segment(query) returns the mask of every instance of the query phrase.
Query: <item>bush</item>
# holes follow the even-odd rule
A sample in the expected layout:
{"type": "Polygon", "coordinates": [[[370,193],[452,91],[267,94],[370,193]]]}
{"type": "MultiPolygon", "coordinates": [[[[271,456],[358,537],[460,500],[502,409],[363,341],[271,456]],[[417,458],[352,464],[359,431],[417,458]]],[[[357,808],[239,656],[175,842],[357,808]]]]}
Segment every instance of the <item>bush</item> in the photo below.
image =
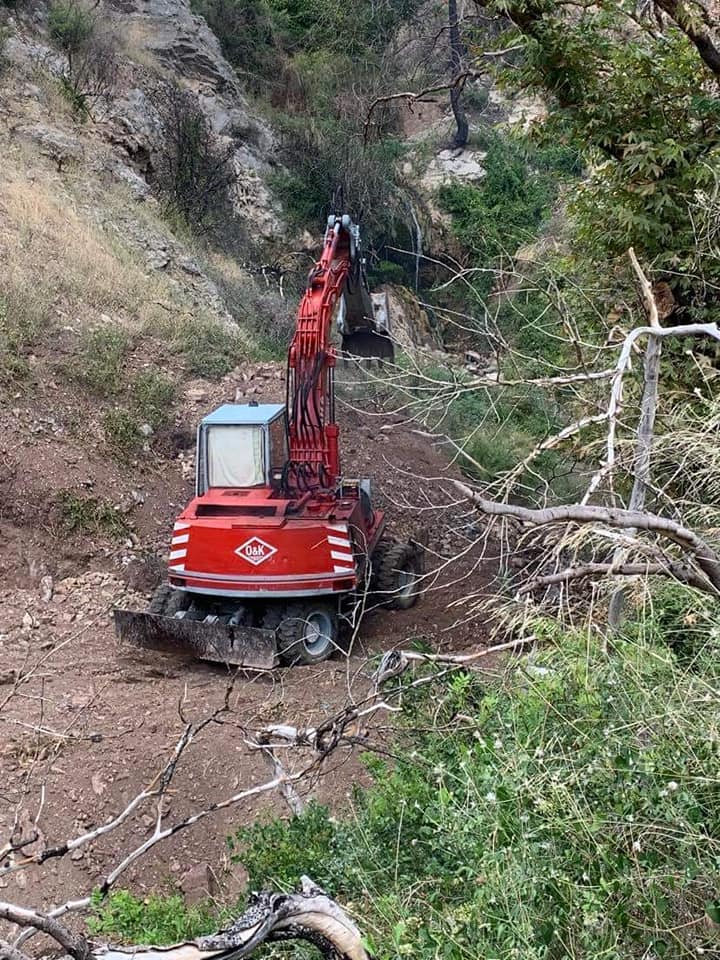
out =
{"type": "Polygon", "coordinates": [[[217,380],[235,368],[242,360],[247,358],[249,352],[247,343],[239,332],[235,332],[221,324],[208,322],[187,324],[179,331],[176,346],[183,355],[190,372],[196,376],[217,380]]]}
{"type": "Polygon", "coordinates": [[[61,527],[64,531],[91,534],[103,534],[116,538],[125,537],[129,528],[124,518],[111,504],[96,498],[80,496],[69,490],[62,490],[58,492],[57,505],[61,527]]]}
{"type": "Polygon", "coordinates": [[[61,90],[79,114],[88,116],[97,102],[108,98],[114,90],[119,71],[119,61],[117,53],[118,40],[101,21],[97,13],[77,0],[57,0],[49,7],[48,24],[50,36],[65,54],[66,64],[61,80],[61,90]]]}
{"type": "Polygon", "coordinates": [[[192,11],[204,17],[208,24],[220,41],[224,55],[240,75],[245,85],[256,93],[264,89],[281,68],[281,57],[275,34],[275,28],[270,7],[266,0],[255,0],[251,3],[246,0],[191,0],[192,11]]]}
{"type": "Polygon", "coordinates": [[[297,885],[299,878],[295,863],[296,855],[294,851],[302,848],[305,866],[303,871],[322,886],[332,878],[333,872],[332,858],[329,854],[335,834],[335,827],[330,821],[328,808],[311,801],[300,816],[293,817],[289,823],[279,820],[247,828],[241,828],[228,841],[232,859],[236,862],[241,861],[251,877],[263,877],[265,881],[282,890],[291,890],[297,885]]]}
{"type": "MultiPolygon", "coordinates": [[[[484,163],[487,174],[479,186],[456,183],[443,186],[440,191],[440,200],[446,210],[452,215],[456,234],[460,240],[477,259],[477,266],[492,267],[499,256],[512,257],[520,246],[536,238],[543,221],[548,217],[551,204],[557,192],[558,163],[565,163],[564,155],[553,160],[551,155],[544,157],[529,145],[488,130],[483,133],[481,144],[487,152],[484,163]]],[[[476,286],[481,296],[486,297],[494,286],[493,274],[481,274],[476,286]]]]}
{"type": "Polygon", "coordinates": [[[138,419],[143,423],[148,423],[155,431],[169,421],[176,393],[176,385],[172,380],[152,370],[142,372],[136,376],[130,385],[129,390],[133,409],[138,419]]]}
{"type": "Polygon", "coordinates": [[[220,219],[230,215],[230,209],[228,189],[235,178],[230,151],[219,146],[209,124],[192,94],[171,83],[164,87],[157,97],[156,107],[161,117],[163,146],[155,158],[155,184],[163,198],[166,213],[197,233],[206,234],[214,230],[220,219]]]}
{"type": "Polygon", "coordinates": [[[134,415],[125,408],[116,408],[106,412],[103,417],[102,424],[106,442],[122,459],[128,459],[141,451],[144,441],[140,428],[140,424],[134,415]]]}
{"type": "Polygon", "coordinates": [[[368,271],[368,281],[370,286],[374,288],[386,284],[406,285],[408,281],[408,274],[404,267],[399,264],[385,260],[379,260],[371,265],[368,271]]]}

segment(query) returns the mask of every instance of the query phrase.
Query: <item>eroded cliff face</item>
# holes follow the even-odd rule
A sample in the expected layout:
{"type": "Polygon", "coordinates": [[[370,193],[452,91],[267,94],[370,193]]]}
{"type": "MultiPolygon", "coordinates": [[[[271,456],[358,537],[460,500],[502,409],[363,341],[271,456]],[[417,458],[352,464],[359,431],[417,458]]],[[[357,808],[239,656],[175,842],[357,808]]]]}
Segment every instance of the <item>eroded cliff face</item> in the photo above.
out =
{"type": "Polygon", "coordinates": [[[169,83],[178,83],[194,95],[221,147],[229,152],[236,177],[230,191],[235,213],[258,240],[272,239],[283,232],[281,211],[274,205],[266,184],[267,175],[274,166],[275,141],[272,132],[245,97],[235,73],[222,54],[220,43],[202,18],[194,15],[187,0],[122,0],[106,5],[102,16],[116,36],[123,54],[113,95],[94,107],[92,122],[78,125],[48,94],[47,83],[62,76],[63,59],[47,37],[47,9],[39,5],[30,17],[26,12],[10,19],[10,35],[5,44],[5,95],[1,109],[9,133],[39,142],[42,150],[74,162],[94,154],[104,153],[103,170],[125,185],[140,199],[150,196],[154,158],[163,148],[161,118],[158,111],[158,95],[169,83]]]}
{"type": "Polygon", "coordinates": [[[148,94],[167,74],[192,92],[222,146],[230,150],[236,179],[230,191],[235,212],[258,239],[272,239],[283,232],[281,212],[273,203],[265,179],[275,165],[275,140],[272,131],[245,97],[236,73],[223,55],[220,43],[203,18],[193,14],[188,0],[115,0],[110,4],[119,27],[129,37],[136,59],[135,67],[129,70],[123,96],[110,108],[109,119],[116,129],[125,130],[131,139],[131,152],[135,142],[150,153],[161,148],[159,119],[148,94]],[[152,66],[141,66],[143,59],[152,66]],[[153,63],[161,69],[152,70],[153,63]]]}

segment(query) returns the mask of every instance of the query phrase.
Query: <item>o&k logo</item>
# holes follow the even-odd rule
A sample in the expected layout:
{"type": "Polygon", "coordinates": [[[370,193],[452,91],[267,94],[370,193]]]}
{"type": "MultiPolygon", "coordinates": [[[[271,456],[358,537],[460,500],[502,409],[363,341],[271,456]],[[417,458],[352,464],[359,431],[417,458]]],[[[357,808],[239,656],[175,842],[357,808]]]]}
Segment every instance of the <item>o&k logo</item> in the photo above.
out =
{"type": "Polygon", "coordinates": [[[254,566],[259,565],[277,553],[277,549],[259,538],[254,536],[235,549],[234,553],[254,566]]]}

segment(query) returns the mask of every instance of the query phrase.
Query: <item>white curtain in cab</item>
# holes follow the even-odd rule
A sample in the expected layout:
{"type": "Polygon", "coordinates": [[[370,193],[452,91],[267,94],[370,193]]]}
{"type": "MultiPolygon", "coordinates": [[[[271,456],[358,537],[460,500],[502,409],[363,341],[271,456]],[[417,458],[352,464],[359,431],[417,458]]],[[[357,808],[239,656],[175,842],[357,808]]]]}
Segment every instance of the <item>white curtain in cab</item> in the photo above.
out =
{"type": "Polygon", "coordinates": [[[262,429],[256,426],[247,426],[234,425],[210,427],[208,441],[209,487],[249,487],[263,485],[265,481],[262,429]]]}

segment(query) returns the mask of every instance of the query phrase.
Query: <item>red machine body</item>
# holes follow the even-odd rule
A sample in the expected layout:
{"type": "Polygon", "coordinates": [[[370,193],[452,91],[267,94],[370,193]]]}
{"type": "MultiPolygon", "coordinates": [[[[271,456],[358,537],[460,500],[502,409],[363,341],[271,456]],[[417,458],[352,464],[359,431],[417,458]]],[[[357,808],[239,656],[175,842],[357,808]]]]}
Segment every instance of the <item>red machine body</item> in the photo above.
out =
{"type": "Polygon", "coordinates": [[[308,495],[301,502],[277,498],[270,487],[250,492],[227,489],[212,490],[192,501],[174,526],[169,567],[169,583],[197,593],[240,598],[307,597],[349,592],[357,587],[367,561],[382,533],[384,522],[382,513],[374,510],[365,515],[356,491],[350,491],[334,501],[308,495]],[[219,515],[207,516],[206,507],[218,507],[219,515]],[[244,511],[235,515],[226,515],[227,507],[244,511]]]}

